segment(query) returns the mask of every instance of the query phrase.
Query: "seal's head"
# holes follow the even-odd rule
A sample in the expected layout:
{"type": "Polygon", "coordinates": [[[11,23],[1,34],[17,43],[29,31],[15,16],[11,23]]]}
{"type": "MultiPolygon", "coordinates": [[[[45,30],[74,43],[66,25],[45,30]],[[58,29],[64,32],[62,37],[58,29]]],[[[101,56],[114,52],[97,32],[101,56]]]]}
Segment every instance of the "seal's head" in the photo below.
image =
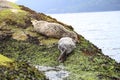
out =
{"type": "Polygon", "coordinates": [[[33,19],[31,19],[32,25],[35,25],[37,22],[37,20],[33,19]]]}

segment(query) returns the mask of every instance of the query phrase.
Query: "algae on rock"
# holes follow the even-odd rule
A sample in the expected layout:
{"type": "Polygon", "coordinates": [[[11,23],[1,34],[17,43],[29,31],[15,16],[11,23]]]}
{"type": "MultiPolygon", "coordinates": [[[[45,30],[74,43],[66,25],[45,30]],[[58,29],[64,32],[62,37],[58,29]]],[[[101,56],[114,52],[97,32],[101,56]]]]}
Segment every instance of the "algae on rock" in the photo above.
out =
{"type": "MultiPolygon", "coordinates": [[[[53,66],[57,66],[60,64],[57,60],[58,57],[60,53],[57,47],[57,45],[58,39],[52,38],[48,38],[34,31],[31,21],[31,18],[33,18],[37,20],[45,20],[45,21],[58,23],[64,26],[65,28],[73,31],[73,28],[70,26],[62,23],[53,18],[42,13],[37,13],[34,11],[28,8],[23,6],[19,6],[19,9],[17,9],[17,13],[9,9],[0,10],[0,52],[1,54],[10,58],[15,61],[16,68],[14,65],[10,65],[15,67],[12,68],[4,67],[0,65],[0,70],[3,69],[4,69],[0,75],[1,76],[8,77],[4,74],[10,75],[8,76],[15,75],[13,78],[19,77],[17,79],[24,77],[23,75],[27,76],[25,77],[31,76],[35,76],[39,79],[40,78],[43,80],[45,79],[45,77],[46,76],[42,75],[43,77],[39,77],[41,76],[37,70],[33,67],[30,65],[36,65],[53,66]],[[28,70],[28,73],[19,74],[21,68],[23,73],[24,69],[28,70]],[[13,72],[11,73],[10,74],[10,69],[13,72]],[[24,67],[27,65],[29,67],[24,67]],[[15,73],[18,72],[17,74],[15,73]],[[19,34],[19,38],[18,36],[19,34]],[[30,69],[30,73],[29,71],[30,69]],[[34,71],[35,69],[35,73],[34,71]]],[[[67,77],[67,80],[119,80],[120,78],[120,64],[115,62],[116,61],[107,56],[103,55],[102,51],[83,37],[80,34],[79,36],[79,43],[77,43],[77,47],[76,48],[67,59],[63,64],[64,65],[66,70],[67,70],[71,73],[69,77],[67,77]]]]}

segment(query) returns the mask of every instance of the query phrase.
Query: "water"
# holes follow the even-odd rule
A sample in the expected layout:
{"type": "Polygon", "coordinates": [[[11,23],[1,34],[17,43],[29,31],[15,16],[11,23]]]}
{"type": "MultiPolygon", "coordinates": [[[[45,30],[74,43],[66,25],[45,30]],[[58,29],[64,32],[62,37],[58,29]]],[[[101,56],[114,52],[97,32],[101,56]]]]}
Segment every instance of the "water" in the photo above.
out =
{"type": "Polygon", "coordinates": [[[42,66],[36,65],[35,67],[39,70],[44,72],[46,76],[49,80],[62,80],[68,77],[70,73],[69,72],[64,70],[64,66],[62,65],[56,66],[56,67],[42,66]]]}
{"type": "Polygon", "coordinates": [[[55,18],[59,21],[63,22],[69,25],[72,25],[76,32],[82,35],[87,39],[92,42],[92,43],[96,45],[101,49],[102,49],[102,50],[104,54],[109,56],[114,59],[119,63],[120,63],[120,33],[119,35],[120,31],[120,11],[113,11],[109,12],[101,12],[85,13],[78,13],[62,14],[48,14],[51,16],[55,18]]]}

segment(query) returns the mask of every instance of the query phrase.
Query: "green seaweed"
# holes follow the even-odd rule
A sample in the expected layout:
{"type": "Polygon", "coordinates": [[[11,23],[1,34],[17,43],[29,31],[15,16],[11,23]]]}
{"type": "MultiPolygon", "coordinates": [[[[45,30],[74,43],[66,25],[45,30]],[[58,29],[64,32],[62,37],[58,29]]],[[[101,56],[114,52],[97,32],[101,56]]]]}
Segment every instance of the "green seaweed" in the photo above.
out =
{"type": "Polygon", "coordinates": [[[12,62],[14,61],[0,54],[0,65],[8,66],[7,63],[12,62]]]}
{"type": "Polygon", "coordinates": [[[50,38],[45,37],[45,36],[38,33],[34,31],[31,22],[31,18],[33,18],[39,20],[45,20],[45,21],[58,23],[62,25],[66,28],[70,30],[72,30],[74,29],[70,26],[60,22],[53,18],[42,13],[37,13],[34,11],[29,9],[29,8],[22,6],[20,6],[21,9],[22,10],[18,9],[17,13],[12,11],[9,9],[7,9],[0,11],[0,52],[1,54],[10,58],[15,61],[15,66],[12,64],[13,67],[9,67],[1,66],[0,64],[0,70],[4,69],[3,70],[1,74],[0,72],[0,77],[4,78],[2,79],[5,80],[6,78],[13,79],[24,79],[23,76],[24,74],[29,80],[32,79],[27,76],[35,77],[36,75],[36,79],[41,79],[37,78],[39,76],[39,71],[37,70],[35,70],[35,74],[34,75],[30,74],[33,73],[35,68],[31,66],[34,65],[53,66],[57,66],[61,64],[63,64],[66,70],[70,72],[70,76],[65,79],[66,80],[119,80],[120,78],[120,64],[115,62],[115,60],[114,60],[109,57],[104,55],[101,50],[97,48],[97,47],[80,35],[78,35],[79,37],[79,43],[77,43],[75,50],[68,56],[66,61],[63,63],[59,63],[57,59],[59,57],[60,53],[60,52],[57,47],[57,43],[58,39],[50,38]],[[20,36],[21,40],[14,39],[13,36],[15,34],[19,34],[20,35],[24,34],[28,37],[23,40],[22,41],[22,36],[21,38],[20,36]],[[24,69],[28,70],[28,75],[27,72],[23,73],[24,69]],[[10,34],[13,35],[8,37],[8,33],[12,33],[10,34]],[[24,66],[26,66],[27,64],[28,68],[24,66]],[[9,72],[13,72],[12,74],[9,72]],[[10,76],[15,75],[12,77],[10,76]],[[19,70],[22,69],[21,71],[19,70]],[[22,75],[21,73],[22,70],[22,75]],[[6,77],[9,76],[11,77],[6,77]],[[30,73],[29,71],[30,69],[30,73]],[[17,75],[16,73],[17,71],[17,75]]]}
{"type": "Polygon", "coordinates": [[[12,63],[6,63],[10,65],[10,67],[2,66],[0,64],[0,80],[48,80],[44,77],[46,76],[41,72],[39,71],[35,68],[31,66],[27,63],[23,62],[16,62],[12,63]]]}
{"type": "MultiPolygon", "coordinates": [[[[69,55],[67,59],[63,64],[64,65],[66,70],[70,71],[70,77],[67,78],[70,80],[76,80],[80,79],[85,80],[100,80],[98,79],[105,80],[103,79],[109,80],[113,78],[119,79],[120,77],[120,73],[119,75],[120,69],[120,65],[118,64],[113,60],[107,56],[105,56],[101,53],[97,52],[96,53],[95,55],[87,55],[81,50],[84,48],[88,49],[84,46],[79,45],[81,44],[77,44],[77,48],[69,55]],[[101,77],[102,75],[102,79],[101,77]]],[[[2,54],[4,55],[11,58],[15,60],[24,61],[26,61],[31,64],[36,65],[53,66],[58,66],[60,64],[57,59],[60,54],[59,50],[57,49],[57,45],[47,46],[44,45],[42,46],[30,43],[25,41],[26,42],[14,40],[12,39],[13,40],[9,40],[4,43],[0,43],[2,51],[0,53],[4,53],[2,54]]],[[[90,43],[87,44],[91,45],[90,43]]]]}
{"type": "Polygon", "coordinates": [[[20,10],[19,9],[17,13],[13,12],[9,9],[5,9],[5,10],[0,11],[0,24],[4,24],[3,23],[9,26],[11,25],[15,25],[17,27],[25,28],[30,25],[30,18],[27,16],[29,16],[27,12],[20,10]]]}

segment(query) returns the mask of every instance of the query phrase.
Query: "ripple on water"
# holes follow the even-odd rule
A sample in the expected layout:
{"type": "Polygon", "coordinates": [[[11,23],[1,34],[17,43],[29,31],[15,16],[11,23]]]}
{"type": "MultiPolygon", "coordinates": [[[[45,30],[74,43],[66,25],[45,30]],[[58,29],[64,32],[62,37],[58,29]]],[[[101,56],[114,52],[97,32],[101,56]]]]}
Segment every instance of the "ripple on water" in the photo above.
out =
{"type": "Polygon", "coordinates": [[[99,12],[95,13],[97,12],[89,13],[76,13],[68,14],[70,13],[66,14],[48,14],[51,16],[57,19],[58,20],[70,25],[73,26],[74,29],[77,33],[82,35],[88,40],[97,46],[101,49],[102,49],[102,50],[104,54],[109,56],[114,59],[119,63],[120,63],[120,49],[116,50],[109,49],[108,51],[108,48],[120,48],[120,34],[119,36],[120,30],[120,11],[110,11],[112,12],[108,11],[110,12],[99,12]]]}
{"type": "Polygon", "coordinates": [[[49,80],[63,80],[65,78],[69,76],[69,72],[64,70],[64,67],[62,66],[51,67],[47,66],[42,66],[36,65],[35,67],[39,70],[44,72],[46,76],[49,80]]]}

